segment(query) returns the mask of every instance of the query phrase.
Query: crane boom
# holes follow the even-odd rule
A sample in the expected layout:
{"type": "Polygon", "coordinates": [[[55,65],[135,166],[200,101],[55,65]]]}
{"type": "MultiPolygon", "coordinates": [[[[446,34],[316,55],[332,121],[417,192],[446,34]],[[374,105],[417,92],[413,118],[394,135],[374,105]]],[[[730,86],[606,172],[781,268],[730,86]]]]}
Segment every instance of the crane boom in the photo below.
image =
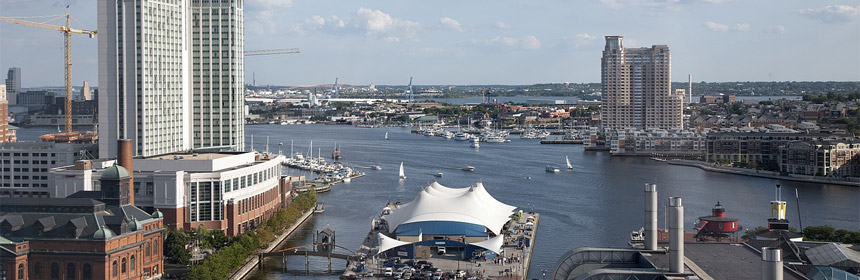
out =
{"type": "Polygon", "coordinates": [[[291,48],[287,49],[275,49],[261,50],[245,51],[244,54],[246,56],[273,55],[280,54],[289,54],[300,53],[299,49],[297,48],[291,48]]]}
{"type": "Polygon", "coordinates": [[[71,33],[81,34],[85,34],[94,39],[97,31],[93,30],[73,29],[70,25],[70,14],[66,12],[66,26],[61,26],[25,20],[18,18],[0,16],[0,21],[34,27],[59,31],[63,33],[64,37],[64,58],[65,102],[64,106],[65,112],[65,129],[66,133],[72,133],[71,100],[72,99],[71,92],[71,33]]]}

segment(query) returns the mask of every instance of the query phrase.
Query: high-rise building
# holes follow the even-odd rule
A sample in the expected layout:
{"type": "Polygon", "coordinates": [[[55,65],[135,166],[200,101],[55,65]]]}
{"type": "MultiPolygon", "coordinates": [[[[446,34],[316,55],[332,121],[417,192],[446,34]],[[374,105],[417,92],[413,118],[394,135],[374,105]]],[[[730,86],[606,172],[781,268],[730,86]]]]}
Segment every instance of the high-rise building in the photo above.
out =
{"type": "Polygon", "coordinates": [[[99,129],[100,141],[99,156],[103,158],[116,157],[116,138],[132,139],[135,155],[146,157],[190,150],[195,148],[216,147],[241,151],[244,142],[243,57],[243,21],[241,0],[207,1],[175,0],[160,1],[148,0],[99,1],[99,92],[99,129]]]}
{"type": "Polygon", "coordinates": [[[17,105],[17,98],[21,91],[21,69],[18,67],[10,67],[7,73],[7,79],[5,80],[7,100],[10,105],[17,105]]]}
{"type": "Polygon", "coordinates": [[[99,89],[102,94],[99,99],[99,132],[100,138],[99,157],[117,157],[117,139],[131,139],[135,155],[144,156],[163,154],[191,149],[190,110],[191,110],[189,88],[190,66],[187,62],[190,54],[187,24],[188,0],[153,1],[149,0],[124,0],[120,1],[98,1],[99,59],[99,89]]]}
{"type": "Polygon", "coordinates": [[[240,151],[244,146],[244,40],[243,9],[240,0],[230,0],[228,1],[194,1],[191,6],[192,73],[193,81],[191,85],[193,106],[192,122],[193,148],[217,147],[240,151]]]}
{"type": "Polygon", "coordinates": [[[89,86],[89,82],[87,81],[83,81],[83,85],[81,91],[81,99],[85,101],[93,100],[92,99],[92,92],[89,86]]]}
{"type": "Polygon", "coordinates": [[[659,128],[664,129],[683,129],[683,100],[684,96],[673,93],[671,89],[671,58],[668,46],[664,45],[655,45],[649,48],[624,48],[622,41],[623,36],[605,36],[606,44],[603,52],[601,81],[602,85],[601,118],[601,126],[604,131],[632,128],[641,129],[659,128]]]}
{"type": "Polygon", "coordinates": [[[14,129],[10,129],[9,124],[9,115],[8,106],[9,104],[6,98],[6,84],[0,84],[0,143],[11,142],[16,142],[16,134],[14,129]]]}

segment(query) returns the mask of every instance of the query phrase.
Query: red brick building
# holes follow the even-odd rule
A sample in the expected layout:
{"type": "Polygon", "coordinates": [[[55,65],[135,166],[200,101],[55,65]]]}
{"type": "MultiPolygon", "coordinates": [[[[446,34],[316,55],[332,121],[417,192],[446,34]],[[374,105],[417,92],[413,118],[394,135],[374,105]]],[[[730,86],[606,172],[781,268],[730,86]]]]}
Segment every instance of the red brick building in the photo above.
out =
{"type": "Polygon", "coordinates": [[[102,191],[81,192],[74,198],[18,198],[4,201],[0,206],[0,266],[6,279],[151,279],[160,277],[163,270],[163,214],[158,211],[150,214],[130,204],[133,195],[129,188],[130,175],[126,169],[116,165],[105,170],[100,180],[102,191]]]}

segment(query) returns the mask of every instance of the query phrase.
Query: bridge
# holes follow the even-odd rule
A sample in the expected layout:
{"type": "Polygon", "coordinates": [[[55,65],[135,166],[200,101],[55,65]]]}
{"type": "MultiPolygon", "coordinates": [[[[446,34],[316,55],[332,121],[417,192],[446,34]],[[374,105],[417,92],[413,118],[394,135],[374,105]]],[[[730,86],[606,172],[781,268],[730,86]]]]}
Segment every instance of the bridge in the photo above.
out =
{"type": "Polygon", "coordinates": [[[287,256],[305,256],[306,261],[305,266],[306,270],[309,270],[310,257],[323,257],[328,259],[328,270],[331,272],[332,258],[347,260],[347,268],[350,262],[358,259],[354,251],[341,246],[328,243],[315,243],[313,244],[305,245],[287,248],[267,253],[258,254],[259,264],[262,267],[264,259],[268,257],[282,257],[285,267],[287,263],[287,256]],[[335,249],[340,249],[348,252],[351,254],[337,253],[332,251],[335,249]],[[314,250],[318,247],[322,247],[324,246],[329,246],[330,250],[314,250]]]}

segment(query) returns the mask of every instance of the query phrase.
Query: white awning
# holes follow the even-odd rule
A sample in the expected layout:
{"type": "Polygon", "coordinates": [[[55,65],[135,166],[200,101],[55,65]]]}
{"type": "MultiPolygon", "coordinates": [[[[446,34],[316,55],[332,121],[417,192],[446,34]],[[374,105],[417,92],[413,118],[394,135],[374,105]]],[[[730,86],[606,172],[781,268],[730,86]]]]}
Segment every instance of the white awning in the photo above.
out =
{"type": "Polygon", "coordinates": [[[377,254],[379,254],[391,249],[397,247],[408,244],[412,244],[409,242],[405,242],[390,238],[380,233],[377,233],[378,243],[379,245],[377,254]]]}
{"type": "Polygon", "coordinates": [[[389,230],[394,231],[400,224],[429,221],[446,221],[470,223],[484,226],[496,234],[500,234],[502,228],[509,219],[516,207],[505,204],[492,197],[486,190],[481,182],[466,188],[450,188],[434,182],[419,192],[411,202],[402,205],[386,218],[389,224],[389,230]]]}
{"type": "Polygon", "coordinates": [[[499,235],[495,237],[487,240],[475,243],[470,243],[469,245],[477,246],[494,252],[497,254],[501,254],[501,248],[504,242],[504,235],[499,235]]]}

